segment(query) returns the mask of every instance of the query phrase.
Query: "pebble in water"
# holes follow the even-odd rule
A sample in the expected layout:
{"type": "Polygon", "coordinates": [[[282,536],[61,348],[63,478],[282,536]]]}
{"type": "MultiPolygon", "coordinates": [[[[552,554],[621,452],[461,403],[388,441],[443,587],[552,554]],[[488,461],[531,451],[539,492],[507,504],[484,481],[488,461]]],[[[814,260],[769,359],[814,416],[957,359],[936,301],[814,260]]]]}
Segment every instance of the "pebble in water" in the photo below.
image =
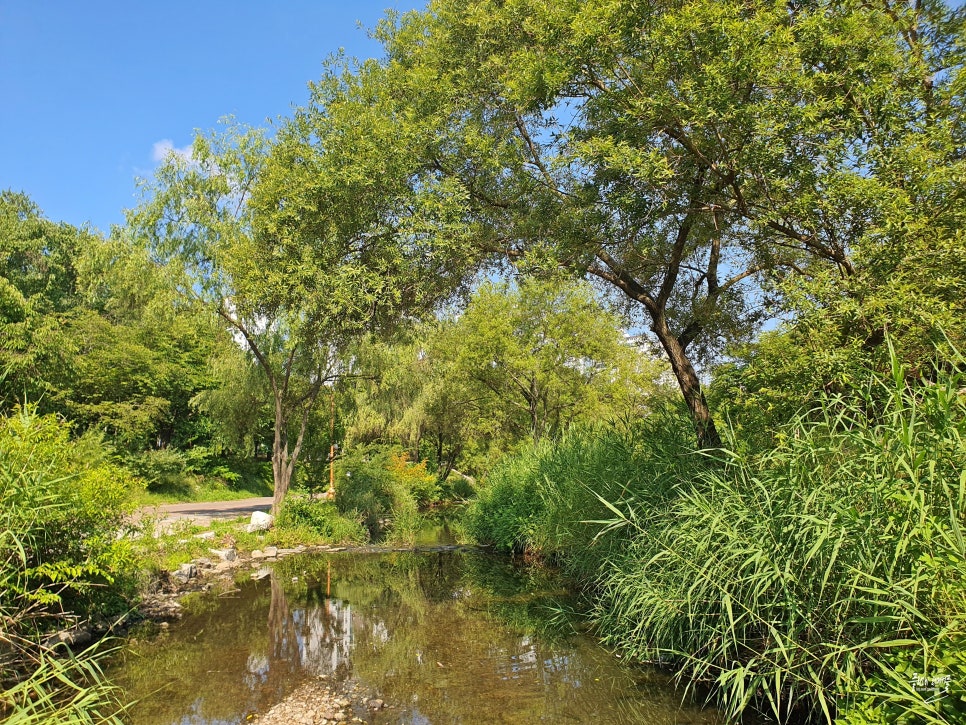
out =
{"type": "Polygon", "coordinates": [[[302,685],[282,701],[272,707],[267,713],[253,715],[248,721],[264,725],[331,725],[366,722],[353,714],[353,704],[358,703],[363,707],[367,706],[371,710],[378,710],[385,706],[383,701],[378,699],[370,700],[361,696],[356,685],[350,684],[336,689],[322,681],[311,681],[302,685]]]}

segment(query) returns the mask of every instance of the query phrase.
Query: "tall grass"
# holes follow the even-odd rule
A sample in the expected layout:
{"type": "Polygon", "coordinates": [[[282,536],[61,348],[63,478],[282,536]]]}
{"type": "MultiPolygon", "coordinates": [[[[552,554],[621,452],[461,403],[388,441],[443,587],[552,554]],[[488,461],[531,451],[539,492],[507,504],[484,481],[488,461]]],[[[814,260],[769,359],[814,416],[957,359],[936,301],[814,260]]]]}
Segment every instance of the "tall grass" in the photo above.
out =
{"type": "Polygon", "coordinates": [[[600,521],[611,517],[610,505],[629,508],[641,515],[662,510],[665,502],[674,492],[677,481],[707,464],[690,449],[690,425],[685,414],[673,408],[659,410],[647,419],[633,424],[613,424],[575,428],[554,442],[544,441],[502,461],[492,472],[467,514],[467,529],[476,540],[506,551],[535,553],[559,560],[572,574],[584,578],[595,578],[603,559],[625,547],[626,532],[601,531],[600,521]]]}
{"type": "Polygon", "coordinates": [[[108,683],[100,666],[100,661],[111,652],[99,649],[95,646],[78,655],[61,652],[57,655],[42,654],[28,678],[17,682],[0,695],[0,715],[6,725],[122,725],[124,708],[120,706],[118,689],[108,683]]]}
{"type": "Polygon", "coordinates": [[[469,514],[468,527],[477,539],[510,550],[532,550],[556,557],[594,593],[594,616],[605,641],[638,659],[672,666],[687,687],[705,683],[731,717],[754,707],[782,720],[803,716],[825,721],[948,723],[966,721],[966,546],[963,541],[966,482],[966,377],[954,370],[936,370],[929,380],[915,379],[894,359],[891,377],[874,376],[850,397],[826,397],[820,406],[778,429],[766,449],[698,452],[689,444],[687,419],[666,410],[637,425],[580,430],[506,460],[492,473],[469,514]],[[933,700],[913,680],[949,676],[951,692],[933,700]]]}
{"type": "Polygon", "coordinates": [[[610,529],[627,531],[628,551],[609,560],[596,579],[601,593],[596,614],[605,639],[639,659],[671,662],[686,681],[713,683],[725,709],[734,716],[754,704],[762,704],[780,719],[801,711],[828,721],[860,705],[872,713],[887,706],[921,713],[927,722],[957,722],[945,712],[960,699],[958,693],[931,704],[908,684],[909,668],[928,676],[948,670],[940,654],[966,629],[966,548],[963,536],[963,514],[966,501],[966,419],[960,374],[939,372],[935,383],[906,384],[906,371],[894,360],[892,380],[875,379],[853,399],[828,399],[819,415],[800,418],[781,431],[779,446],[754,454],[712,454],[714,464],[697,471],[694,481],[680,480],[677,494],[658,518],[631,505],[611,505],[610,529]],[[908,671],[898,676],[894,665],[905,660],[908,671]]]}
{"type": "Polygon", "coordinates": [[[130,554],[125,544],[114,539],[124,512],[123,503],[131,480],[111,464],[97,439],[70,440],[68,426],[54,417],[39,417],[27,409],[0,420],[0,684],[5,690],[0,697],[0,719],[7,723],[116,723],[120,709],[115,692],[104,680],[97,663],[102,655],[93,648],[75,656],[60,645],[56,651],[44,644],[46,634],[73,626],[94,610],[112,606],[105,584],[117,583],[130,554]]]}

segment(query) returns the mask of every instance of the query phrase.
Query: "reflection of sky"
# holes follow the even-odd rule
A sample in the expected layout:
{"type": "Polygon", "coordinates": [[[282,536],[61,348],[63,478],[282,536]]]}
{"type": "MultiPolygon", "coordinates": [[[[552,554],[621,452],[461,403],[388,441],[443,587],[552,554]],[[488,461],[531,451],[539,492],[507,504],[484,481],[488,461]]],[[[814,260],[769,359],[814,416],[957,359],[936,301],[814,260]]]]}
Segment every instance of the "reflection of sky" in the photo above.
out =
{"type": "Polygon", "coordinates": [[[337,599],[327,599],[323,605],[316,607],[292,609],[291,616],[299,662],[302,669],[311,674],[331,676],[336,674],[341,667],[351,668],[351,655],[354,643],[352,606],[348,603],[337,599]]]}
{"type": "MultiPolygon", "coordinates": [[[[220,676],[179,682],[148,725],[224,725],[241,722],[254,709],[262,711],[296,687],[303,677],[323,677],[334,683],[350,676],[388,702],[403,706],[377,716],[378,723],[420,725],[481,722],[512,723],[576,718],[574,722],[612,723],[674,723],[679,695],[656,688],[642,688],[622,664],[585,638],[551,641],[504,625],[499,613],[515,609],[507,604],[519,595],[503,582],[496,590],[477,583],[459,567],[460,558],[414,559],[406,567],[370,569],[359,563],[345,577],[354,604],[311,589],[298,595],[285,591],[279,578],[272,581],[270,611],[265,590],[270,581],[245,583],[235,605],[225,604],[225,609],[205,610],[207,619],[192,628],[186,616],[183,640],[191,644],[204,633],[206,663],[193,662],[188,671],[202,674],[215,661],[221,664],[220,676]],[[244,627],[236,638],[218,627],[244,627]],[[386,576],[400,581],[398,588],[386,585],[386,576]],[[362,582],[377,589],[370,597],[362,582]],[[236,719],[222,719],[234,707],[236,719]]],[[[694,710],[686,718],[690,723],[713,722],[713,718],[694,710]]],[[[194,656],[193,644],[186,645],[185,656],[194,656]]],[[[537,617],[527,603],[528,619],[537,617]]],[[[529,591],[525,602],[533,602],[535,594],[529,591]]],[[[490,573],[477,561],[483,577],[490,573]]],[[[169,633],[177,639],[178,625],[169,633]]],[[[332,566],[333,583],[339,572],[332,566]]]]}

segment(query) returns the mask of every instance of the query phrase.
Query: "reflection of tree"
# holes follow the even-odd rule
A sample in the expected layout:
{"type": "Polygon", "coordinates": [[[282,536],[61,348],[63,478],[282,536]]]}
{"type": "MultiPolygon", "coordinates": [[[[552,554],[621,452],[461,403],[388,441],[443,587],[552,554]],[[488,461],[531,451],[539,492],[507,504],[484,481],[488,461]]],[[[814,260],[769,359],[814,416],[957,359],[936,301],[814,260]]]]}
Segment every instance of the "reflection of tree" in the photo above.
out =
{"type": "MultiPolygon", "coordinates": [[[[137,664],[147,681],[128,694],[141,698],[169,677],[177,682],[152,704],[156,712],[139,709],[135,721],[147,725],[166,725],[180,721],[191,706],[182,700],[180,715],[173,708],[185,692],[196,698],[195,709],[207,721],[236,722],[252,709],[262,709],[285,696],[304,675],[342,679],[350,674],[377,689],[385,700],[414,703],[409,713],[415,721],[417,711],[433,722],[474,722],[469,713],[487,712],[489,722],[586,721],[593,716],[600,723],[675,722],[678,697],[657,679],[644,681],[619,667],[611,656],[583,638],[547,638],[539,622],[547,596],[559,592],[559,583],[546,571],[521,571],[502,560],[475,554],[338,555],[324,558],[292,558],[277,562],[269,581],[242,583],[231,598],[216,598],[217,607],[187,618],[137,664]]],[[[682,718],[694,723],[714,721],[712,717],[690,711],[682,718]]]]}
{"type": "Polygon", "coordinates": [[[313,596],[300,596],[296,607],[290,607],[282,577],[274,570],[270,575],[271,591],[268,625],[273,659],[284,667],[295,667],[310,674],[342,677],[351,672],[351,658],[353,639],[353,614],[351,604],[328,596],[321,597],[319,588],[309,589],[313,596]]]}
{"type": "Polygon", "coordinates": [[[270,576],[271,594],[268,621],[271,655],[272,660],[293,661],[298,661],[298,656],[297,638],[293,627],[294,623],[284,589],[276,573],[272,571],[270,576]]]}

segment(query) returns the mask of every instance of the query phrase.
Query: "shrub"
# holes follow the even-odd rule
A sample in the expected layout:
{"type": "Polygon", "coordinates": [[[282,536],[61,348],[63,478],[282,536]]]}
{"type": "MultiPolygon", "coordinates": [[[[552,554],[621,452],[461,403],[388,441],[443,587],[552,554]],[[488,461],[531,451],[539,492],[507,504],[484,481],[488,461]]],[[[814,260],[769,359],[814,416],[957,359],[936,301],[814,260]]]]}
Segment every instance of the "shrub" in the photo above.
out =
{"type": "Polygon", "coordinates": [[[277,526],[284,529],[304,527],[314,534],[331,543],[350,544],[363,543],[368,540],[367,532],[360,522],[355,519],[340,513],[332,501],[314,500],[307,497],[291,494],[286,499],[278,518],[277,526]]]}
{"type": "Polygon", "coordinates": [[[4,650],[0,653],[0,681],[9,688],[0,702],[0,712],[7,722],[114,722],[113,716],[99,713],[113,710],[116,704],[97,667],[97,656],[90,652],[63,661],[52,658],[41,644],[44,633],[72,625],[98,608],[127,607],[113,599],[122,582],[131,582],[132,556],[127,543],[115,539],[124,517],[133,482],[128,473],[109,462],[108,452],[98,437],[90,435],[72,441],[68,424],[52,416],[37,416],[31,409],[22,409],[0,420],[0,619],[3,623],[4,650]]]}
{"type": "Polygon", "coordinates": [[[390,517],[392,508],[391,475],[378,460],[374,461],[363,455],[357,454],[342,461],[336,483],[336,494],[335,501],[340,513],[359,518],[374,539],[380,532],[384,521],[390,517]]]}
{"type": "Polygon", "coordinates": [[[906,372],[895,362],[893,380],[874,379],[867,390],[850,399],[837,398],[777,432],[777,446],[757,453],[714,454],[715,463],[680,483],[677,495],[655,514],[631,503],[613,507],[612,530],[624,529],[631,540],[625,553],[612,556],[600,570],[597,617],[606,641],[624,648],[636,658],[674,662],[681,677],[714,684],[727,711],[735,716],[751,704],[764,703],[780,719],[799,709],[830,721],[840,706],[931,712],[934,722],[947,722],[936,703],[929,704],[891,669],[899,660],[915,660],[920,671],[932,674],[945,668],[935,643],[954,641],[964,633],[966,602],[963,520],[966,497],[966,422],[961,375],[938,372],[934,382],[907,387],[906,372]]]}
{"type": "Polygon", "coordinates": [[[177,491],[182,490],[186,493],[190,491],[191,485],[187,477],[188,473],[188,460],[183,452],[170,448],[156,450],[151,449],[127,456],[125,462],[128,469],[146,483],[149,491],[177,491]]]}
{"type": "Polygon", "coordinates": [[[387,469],[398,484],[411,494],[420,508],[425,508],[439,501],[441,495],[441,491],[435,476],[427,472],[426,461],[415,463],[410,462],[407,452],[390,454],[387,469]]]}
{"type": "Polygon", "coordinates": [[[419,506],[413,487],[427,496],[436,488],[433,479],[425,470],[424,464],[411,464],[405,456],[378,450],[374,451],[358,450],[341,461],[337,478],[335,501],[341,513],[361,520],[374,539],[387,532],[392,542],[412,544],[423,521],[419,513],[419,506]]]}

